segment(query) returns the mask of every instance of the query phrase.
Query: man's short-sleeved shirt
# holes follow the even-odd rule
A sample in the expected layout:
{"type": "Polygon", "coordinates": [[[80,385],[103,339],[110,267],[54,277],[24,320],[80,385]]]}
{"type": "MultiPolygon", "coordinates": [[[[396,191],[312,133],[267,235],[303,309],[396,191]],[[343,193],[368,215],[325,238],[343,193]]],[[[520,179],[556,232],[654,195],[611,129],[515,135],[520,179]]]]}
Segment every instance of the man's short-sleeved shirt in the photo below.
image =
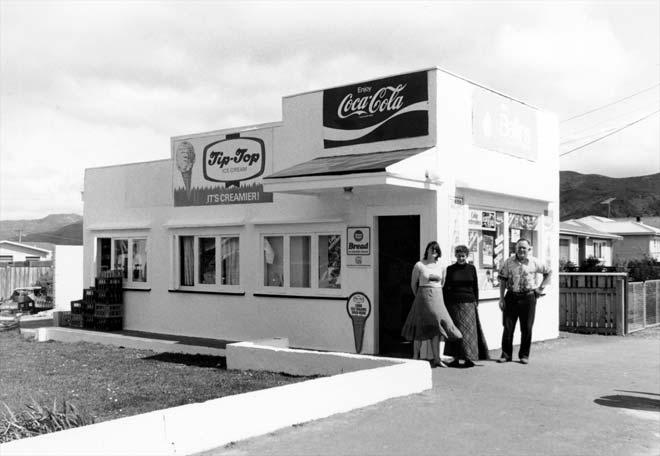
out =
{"type": "Polygon", "coordinates": [[[499,272],[499,276],[500,280],[507,279],[507,289],[513,292],[521,292],[530,291],[538,287],[538,278],[537,274],[549,274],[551,270],[533,256],[528,256],[526,260],[520,261],[515,254],[505,260],[499,272]]]}

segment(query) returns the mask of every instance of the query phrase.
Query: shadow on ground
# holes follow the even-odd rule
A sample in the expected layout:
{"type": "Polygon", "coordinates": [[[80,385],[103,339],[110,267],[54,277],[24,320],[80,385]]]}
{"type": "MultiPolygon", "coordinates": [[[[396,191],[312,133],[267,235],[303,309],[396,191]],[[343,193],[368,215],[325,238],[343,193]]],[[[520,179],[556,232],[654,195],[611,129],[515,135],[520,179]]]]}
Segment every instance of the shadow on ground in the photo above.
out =
{"type": "MultiPolygon", "coordinates": [[[[658,399],[629,395],[608,395],[595,399],[594,402],[599,405],[618,408],[624,408],[636,410],[660,412],[660,400],[658,399]]],[[[657,395],[652,393],[640,393],[642,394],[657,395]]]]}
{"type": "Polygon", "coordinates": [[[145,360],[152,361],[165,362],[177,364],[183,364],[189,366],[194,366],[206,368],[213,368],[226,370],[226,357],[214,356],[210,355],[174,353],[159,353],[159,354],[143,358],[145,360]]]}

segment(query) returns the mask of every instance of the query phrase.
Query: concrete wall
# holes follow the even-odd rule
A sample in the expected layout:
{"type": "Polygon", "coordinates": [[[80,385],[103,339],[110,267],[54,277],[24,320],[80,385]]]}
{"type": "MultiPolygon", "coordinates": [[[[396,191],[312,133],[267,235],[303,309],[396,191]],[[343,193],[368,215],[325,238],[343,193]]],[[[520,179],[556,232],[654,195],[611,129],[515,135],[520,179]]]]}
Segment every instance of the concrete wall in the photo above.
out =
{"type": "MultiPolygon", "coordinates": [[[[420,215],[420,251],[430,239],[438,239],[444,252],[450,252],[453,217],[449,203],[456,197],[464,198],[465,205],[534,214],[540,217],[539,242],[534,251],[550,264],[558,264],[558,192],[557,121],[552,115],[520,105],[534,113],[538,135],[538,158],[533,161],[474,146],[472,116],[475,93],[488,90],[441,71],[429,71],[430,126],[428,136],[323,150],[322,129],[322,90],[283,98],[283,123],[256,128],[273,134],[272,164],[268,165],[274,172],[320,156],[427,147],[435,157],[435,170],[431,170],[441,184],[433,189],[417,189],[388,185],[354,189],[354,199],[343,200],[341,186],[315,194],[300,195],[275,193],[273,203],[184,207],[174,207],[171,189],[173,162],[167,160],[86,170],[85,178],[84,253],[84,284],[89,287],[94,281],[97,238],[119,236],[148,238],[148,282],[125,291],[125,327],[129,329],[240,341],[272,337],[288,337],[292,346],[349,352],[354,352],[352,324],[346,313],[346,299],[353,291],[365,292],[372,302],[372,314],[365,329],[363,353],[374,353],[377,330],[377,272],[373,265],[377,260],[375,221],[380,215],[420,215]],[[264,234],[324,232],[330,230],[345,234],[348,226],[370,226],[374,248],[371,267],[343,269],[341,290],[332,290],[304,298],[258,296],[269,292],[261,285],[260,266],[262,254],[259,238],[264,234]],[[176,292],[175,239],[176,235],[225,234],[240,236],[241,262],[239,295],[176,292]]],[[[558,293],[552,284],[538,319],[536,339],[556,337],[558,293]]],[[[484,294],[483,319],[492,349],[498,346],[501,324],[495,291],[484,294]]],[[[428,169],[415,170],[413,159],[406,165],[423,178],[428,169]]],[[[442,261],[452,262],[450,253],[442,261]]],[[[342,264],[346,266],[344,246],[342,264]]]]}
{"type": "Polygon", "coordinates": [[[66,246],[56,245],[54,257],[54,310],[63,311],[70,311],[70,301],[82,299],[83,288],[83,246],[66,246]]]}

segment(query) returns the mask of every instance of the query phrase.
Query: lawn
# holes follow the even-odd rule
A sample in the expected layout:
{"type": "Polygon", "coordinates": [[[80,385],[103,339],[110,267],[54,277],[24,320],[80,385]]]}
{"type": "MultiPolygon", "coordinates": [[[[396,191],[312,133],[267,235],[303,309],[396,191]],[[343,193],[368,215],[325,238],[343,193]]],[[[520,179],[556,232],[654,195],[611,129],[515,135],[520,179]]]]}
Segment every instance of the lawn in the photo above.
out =
{"type": "Polygon", "coordinates": [[[298,382],[310,378],[265,372],[227,370],[225,358],[205,355],[159,354],[146,350],[129,349],[90,343],[36,342],[22,338],[17,330],[0,332],[0,413],[6,411],[3,402],[15,413],[25,409],[25,405],[33,402],[52,407],[54,399],[60,404],[64,401],[75,406],[79,412],[99,422],[185,404],[200,402],[220,397],[298,382]]]}

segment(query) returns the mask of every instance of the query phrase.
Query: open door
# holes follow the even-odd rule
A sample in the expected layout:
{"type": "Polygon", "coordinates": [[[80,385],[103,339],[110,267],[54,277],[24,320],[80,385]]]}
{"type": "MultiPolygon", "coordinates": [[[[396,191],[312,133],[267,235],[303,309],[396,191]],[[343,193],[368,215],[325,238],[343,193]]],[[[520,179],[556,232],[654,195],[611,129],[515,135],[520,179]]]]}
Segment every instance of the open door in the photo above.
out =
{"type": "Polygon", "coordinates": [[[402,328],[412,304],[414,297],[410,285],[412,270],[415,264],[419,259],[420,245],[420,215],[408,215],[404,216],[378,216],[378,265],[379,275],[378,279],[379,295],[379,355],[410,358],[412,354],[412,343],[406,341],[401,335],[402,328]]]}

